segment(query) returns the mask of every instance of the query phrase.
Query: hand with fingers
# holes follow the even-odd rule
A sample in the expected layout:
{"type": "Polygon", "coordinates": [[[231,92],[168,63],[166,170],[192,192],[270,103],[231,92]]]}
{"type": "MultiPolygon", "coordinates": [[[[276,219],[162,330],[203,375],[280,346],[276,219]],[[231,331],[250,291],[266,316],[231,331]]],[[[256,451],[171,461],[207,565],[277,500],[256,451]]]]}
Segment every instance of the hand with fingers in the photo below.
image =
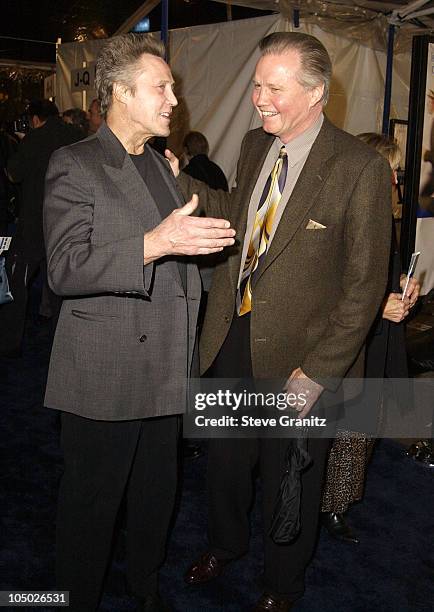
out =
{"type": "Polygon", "coordinates": [[[175,155],[170,149],[165,149],[165,156],[169,163],[175,178],[178,177],[180,169],[179,166],[179,159],[175,155]]]}
{"type": "Polygon", "coordinates": [[[204,255],[220,252],[226,247],[234,244],[235,230],[231,228],[229,221],[222,219],[192,216],[198,205],[198,197],[195,193],[191,199],[181,208],[175,210],[156,227],[144,235],[144,265],[161,257],[173,255],[178,256],[185,255],[189,256],[204,255]]]}
{"type": "Polygon", "coordinates": [[[305,403],[299,405],[296,409],[299,413],[299,418],[303,418],[307,416],[316,403],[324,389],[321,385],[307,376],[300,367],[293,370],[284,387],[284,390],[289,394],[294,394],[298,398],[302,397],[305,398],[305,403]]]}
{"type": "MultiPolygon", "coordinates": [[[[409,300],[409,307],[412,308],[415,304],[419,296],[420,292],[420,285],[419,281],[415,277],[411,277],[408,282],[406,290],[406,296],[409,300]]],[[[403,292],[405,287],[407,279],[407,274],[402,274],[400,278],[400,286],[403,292]]]]}
{"type": "Polygon", "coordinates": [[[409,298],[405,296],[402,300],[402,295],[398,293],[390,293],[388,297],[384,300],[383,307],[382,318],[386,319],[395,323],[399,323],[409,314],[410,302],[409,298]]]}

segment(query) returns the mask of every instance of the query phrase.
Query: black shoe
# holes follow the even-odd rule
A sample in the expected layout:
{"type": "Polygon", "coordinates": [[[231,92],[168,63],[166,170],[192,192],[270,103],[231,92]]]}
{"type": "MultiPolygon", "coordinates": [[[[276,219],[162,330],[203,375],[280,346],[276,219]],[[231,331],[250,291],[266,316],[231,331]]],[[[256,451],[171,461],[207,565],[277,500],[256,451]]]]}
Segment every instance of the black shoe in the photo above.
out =
{"type": "Polygon", "coordinates": [[[288,612],[292,609],[292,604],[290,600],[286,598],[278,597],[268,592],[264,592],[263,594],[256,604],[252,612],[288,612]]]}
{"type": "Polygon", "coordinates": [[[428,467],[433,468],[434,466],[434,450],[429,440],[421,440],[416,443],[410,446],[406,453],[410,457],[417,461],[422,463],[428,467]]]}
{"type": "Polygon", "coordinates": [[[199,560],[189,567],[184,577],[185,582],[190,585],[195,585],[208,582],[216,578],[221,575],[225,567],[231,560],[218,560],[212,553],[208,552],[201,556],[199,560]]]}
{"type": "Polygon", "coordinates": [[[183,445],[183,455],[184,459],[196,459],[202,456],[203,455],[203,451],[201,446],[196,444],[191,444],[184,442],[183,445]]]}
{"type": "Polygon", "coordinates": [[[344,514],[331,512],[321,512],[321,520],[322,524],[327,530],[332,537],[340,541],[353,544],[359,544],[359,540],[352,531],[348,524],[345,522],[344,514]]]}
{"type": "Polygon", "coordinates": [[[146,597],[139,600],[139,604],[137,608],[137,612],[171,612],[170,607],[162,601],[158,594],[151,594],[146,597]]]}

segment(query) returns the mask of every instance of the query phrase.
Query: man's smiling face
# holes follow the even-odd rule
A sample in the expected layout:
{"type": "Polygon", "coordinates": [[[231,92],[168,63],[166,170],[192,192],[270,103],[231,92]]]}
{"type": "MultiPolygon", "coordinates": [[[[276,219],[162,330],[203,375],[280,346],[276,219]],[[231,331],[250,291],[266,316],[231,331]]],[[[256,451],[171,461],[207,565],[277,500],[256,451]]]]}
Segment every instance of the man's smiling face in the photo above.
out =
{"type": "Polygon", "coordinates": [[[323,107],[319,101],[322,95],[323,85],[312,89],[305,89],[297,80],[296,75],[301,68],[299,54],[292,50],[283,54],[277,55],[267,54],[261,57],[257,64],[253,84],[252,101],[262,120],[264,131],[279,137],[283,143],[287,143],[310,127],[316,121],[323,107]]]}

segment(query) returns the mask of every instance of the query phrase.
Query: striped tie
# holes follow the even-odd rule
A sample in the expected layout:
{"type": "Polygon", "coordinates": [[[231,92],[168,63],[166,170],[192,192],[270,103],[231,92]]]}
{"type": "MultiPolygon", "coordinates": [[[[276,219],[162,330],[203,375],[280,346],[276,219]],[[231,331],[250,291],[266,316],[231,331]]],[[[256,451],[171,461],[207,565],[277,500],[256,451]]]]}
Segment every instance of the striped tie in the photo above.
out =
{"type": "Polygon", "coordinates": [[[265,185],[258,207],[242,274],[239,291],[242,298],[238,314],[241,316],[251,311],[252,307],[252,286],[255,272],[263,258],[265,258],[268,249],[270,237],[272,231],[274,219],[282,194],[286,179],[288,164],[287,156],[284,145],[279,151],[279,156],[265,185]]]}

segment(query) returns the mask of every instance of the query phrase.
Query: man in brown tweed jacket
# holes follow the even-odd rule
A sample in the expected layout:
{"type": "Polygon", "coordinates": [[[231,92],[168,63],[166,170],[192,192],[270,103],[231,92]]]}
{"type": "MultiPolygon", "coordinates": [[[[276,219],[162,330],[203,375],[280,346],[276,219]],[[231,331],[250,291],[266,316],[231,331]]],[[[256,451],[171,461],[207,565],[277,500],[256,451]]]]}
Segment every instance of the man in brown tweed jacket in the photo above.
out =
{"type": "MultiPolygon", "coordinates": [[[[196,192],[204,209],[228,218],[237,232],[238,244],[229,249],[227,258],[216,268],[201,339],[201,369],[205,373],[212,367],[214,376],[222,377],[287,378],[287,390],[309,389],[309,399],[299,414],[322,410],[320,396],[324,388],[334,390],[341,378],[362,375],[364,340],[383,297],[386,284],[390,229],[390,169],[381,157],[350,135],[334,127],[323,115],[331,74],[330,57],[316,38],[300,33],[274,33],[260,42],[261,55],[254,75],[252,100],[264,125],[248,133],[242,142],[235,187],[230,194],[211,190],[181,173],[177,178],[186,199],[196,192]],[[264,247],[254,267],[247,269],[255,255],[254,235],[260,225],[259,211],[273,175],[279,185],[278,197],[273,191],[273,218],[266,226],[264,247]],[[250,282],[249,294],[245,289],[246,276],[250,282]]],[[[209,493],[209,551],[187,571],[186,581],[194,585],[219,576],[226,564],[248,551],[249,529],[248,511],[252,500],[252,468],[259,463],[263,495],[264,530],[268,532],[284,466],[287,439],[258,438],[254,439],[218,439],[210,441],[208,473],[209,493]]],[[[254,611],[287,611],[304,592],[304,572],[313,552],[316,538],[323,472],[329,441],[310,438],[307,449],[314,462],[302,475],[301,532],[291,544],[277,545],[268,534],[264,538],[264,592],[254,611]]],[[[176,175],[176,163],[169,151],[166,155],[176,175]]]]}

